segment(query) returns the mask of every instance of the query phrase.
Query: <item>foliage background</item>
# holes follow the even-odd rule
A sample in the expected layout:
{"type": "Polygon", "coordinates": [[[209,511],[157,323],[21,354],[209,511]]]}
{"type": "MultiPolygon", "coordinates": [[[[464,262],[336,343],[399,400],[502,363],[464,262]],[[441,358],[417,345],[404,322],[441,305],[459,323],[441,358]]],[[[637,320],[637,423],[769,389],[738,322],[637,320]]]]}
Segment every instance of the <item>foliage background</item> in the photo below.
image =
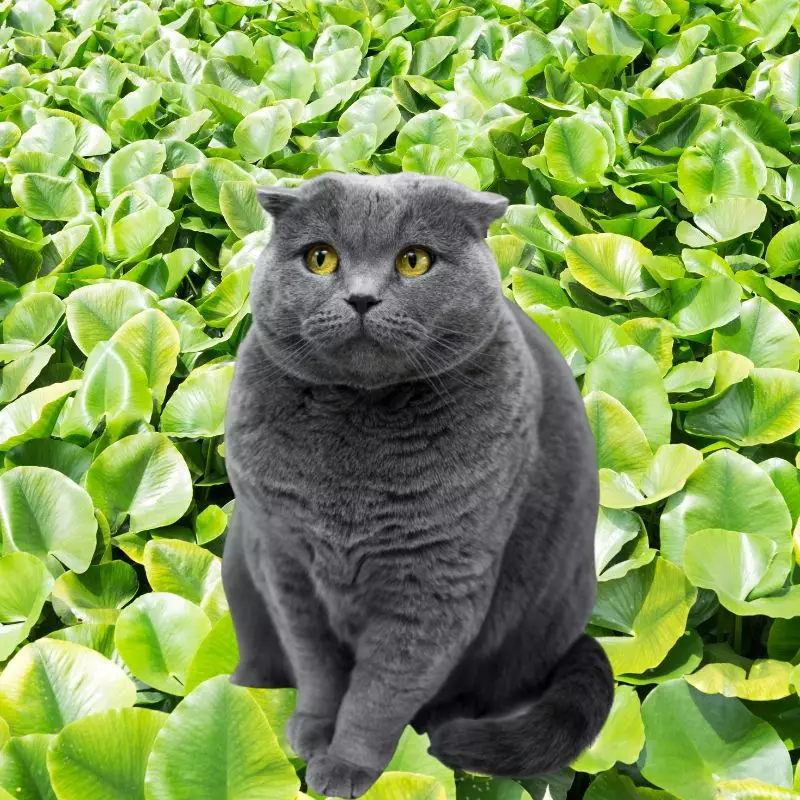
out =
{"type": "Polygon", "coordinates": [[[513,203],[488,236],[508,293],[556,341],[581,385],[597,443],[603,486],[596,547],[600,589],[591,627],[610,655],[618,682],[613,715],[593,747],[561,775],[520,783],[453,774],[425,753],[427,742],[409,730],[370,798],[643,800],[800,797],[793,764],[800,739],[800,589],[798,578],[800,359],[795,278],[800,263],[799,0],[613,0],[586,4],[563,0],[283,0],[276,2],[3,0],[0,4],[0,312],[2,320],[0,403],[0,526],[0,798],[63,799],[301,798],[303,766],[282,738],[294,692],[241,689],[227,682],[238,654],[218,575],[232,497],[224,472],[223,415],[236,349],[249,324],[248,281],[271,226],[254,198],[258,184],[294,185],[321,170],[421,171],[506,194],[513,203]]]}

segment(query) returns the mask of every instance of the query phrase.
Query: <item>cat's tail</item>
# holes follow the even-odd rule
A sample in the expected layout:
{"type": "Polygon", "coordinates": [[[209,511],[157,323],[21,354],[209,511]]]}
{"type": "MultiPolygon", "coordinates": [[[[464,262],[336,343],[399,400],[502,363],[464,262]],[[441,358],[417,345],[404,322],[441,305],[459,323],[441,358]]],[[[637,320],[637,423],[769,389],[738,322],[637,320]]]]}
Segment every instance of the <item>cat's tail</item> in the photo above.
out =
{"type": "Polygon", "coordinates": [[[498,777],[527,778],[557,771],[571,763],[596,737],[609,714],[614,694],[613,674],[607,657],[600,645],[588,635],[582,635],[558,662],[544,691],[526,704],[522,704],[507,714],[474,718],[455,718],[444,721],[428,731],[431,742],[429,752],[450,767],[498,777]]]}

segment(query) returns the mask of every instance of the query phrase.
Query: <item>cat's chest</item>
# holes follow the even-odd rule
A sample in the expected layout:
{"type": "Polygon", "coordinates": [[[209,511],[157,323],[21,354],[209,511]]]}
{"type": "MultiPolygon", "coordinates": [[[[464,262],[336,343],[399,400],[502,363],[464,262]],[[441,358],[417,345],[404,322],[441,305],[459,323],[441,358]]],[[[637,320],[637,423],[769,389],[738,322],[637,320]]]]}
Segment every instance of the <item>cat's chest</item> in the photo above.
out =
{"type": "Polygon", "coordinates": [[[352,545],[363,539],[392,541],[424,528],[445,530],[465,518],[490,517],[498,507],[533,446],[533,417],[521,394],[479,397],[429,388],[408,396],[396,395],[380,403],[326,389],[305,392],[274,386],[270,393],[250,394],[233,414],[226,432],[226,448],[232,455],[231,479],[238,497],[244,494],[299,535],[352,545]]]}

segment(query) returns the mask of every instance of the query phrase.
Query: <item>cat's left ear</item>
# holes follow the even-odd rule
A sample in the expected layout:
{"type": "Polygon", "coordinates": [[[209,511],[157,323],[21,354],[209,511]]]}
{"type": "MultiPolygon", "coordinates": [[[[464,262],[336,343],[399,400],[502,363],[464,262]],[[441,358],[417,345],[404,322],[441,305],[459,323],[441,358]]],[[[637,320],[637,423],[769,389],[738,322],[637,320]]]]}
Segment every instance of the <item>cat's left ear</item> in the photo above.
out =
{"type": "Polygon", "coordinates": [[[272,216],[277,217],[294,206],[298,200],[294,190],[287,187],[269,186],[267,187],[261,187],[257,189],[257,197],[261,207],[272,216]]]}
{"type": "Polygon", "coordinates": [[[509,199],[500,194],[486,191],[478,191],[462,187],[460,207],[463,215],[471,220],[485,237],[491,222],[503,216],[509,204],[509,199]]]}

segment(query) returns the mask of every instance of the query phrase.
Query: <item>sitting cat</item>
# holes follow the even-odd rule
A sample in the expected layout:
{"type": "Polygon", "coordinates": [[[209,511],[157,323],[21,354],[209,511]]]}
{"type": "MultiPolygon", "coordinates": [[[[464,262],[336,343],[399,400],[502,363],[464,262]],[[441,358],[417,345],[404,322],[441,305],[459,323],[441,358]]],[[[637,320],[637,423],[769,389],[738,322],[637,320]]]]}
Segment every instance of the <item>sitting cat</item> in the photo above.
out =
{"type": "Polygon", "coordinates": [[[347,798],[363,795],[387,766],[406,724],[429,734],[432,754],[451,767],[498,776],[525,777],[559,769],[572,761],[598,735],[611,707],[614,680],[604,650],[584,632],[596,593],[593,540],[598,509],[598,478],[594,445],[578,388],[562,355],[525,313],[502,295],[498,266],[485,240],[489,223],[503,214],[508,202],[498,194],[477,192],[444,178],[405,173],[375,177],[327,173],[292,188],[259,189],[259,199],[274,221],[274,233],[251,278],[252,325],[240,348],[226,417],[226,457],[236,501],[224,552],[223,577],[241,656],[232,682],[252,687],[298,687],[298,702],[285,732],[293,749],[307,761],[306,784],[321,794],[347,798]]]}

